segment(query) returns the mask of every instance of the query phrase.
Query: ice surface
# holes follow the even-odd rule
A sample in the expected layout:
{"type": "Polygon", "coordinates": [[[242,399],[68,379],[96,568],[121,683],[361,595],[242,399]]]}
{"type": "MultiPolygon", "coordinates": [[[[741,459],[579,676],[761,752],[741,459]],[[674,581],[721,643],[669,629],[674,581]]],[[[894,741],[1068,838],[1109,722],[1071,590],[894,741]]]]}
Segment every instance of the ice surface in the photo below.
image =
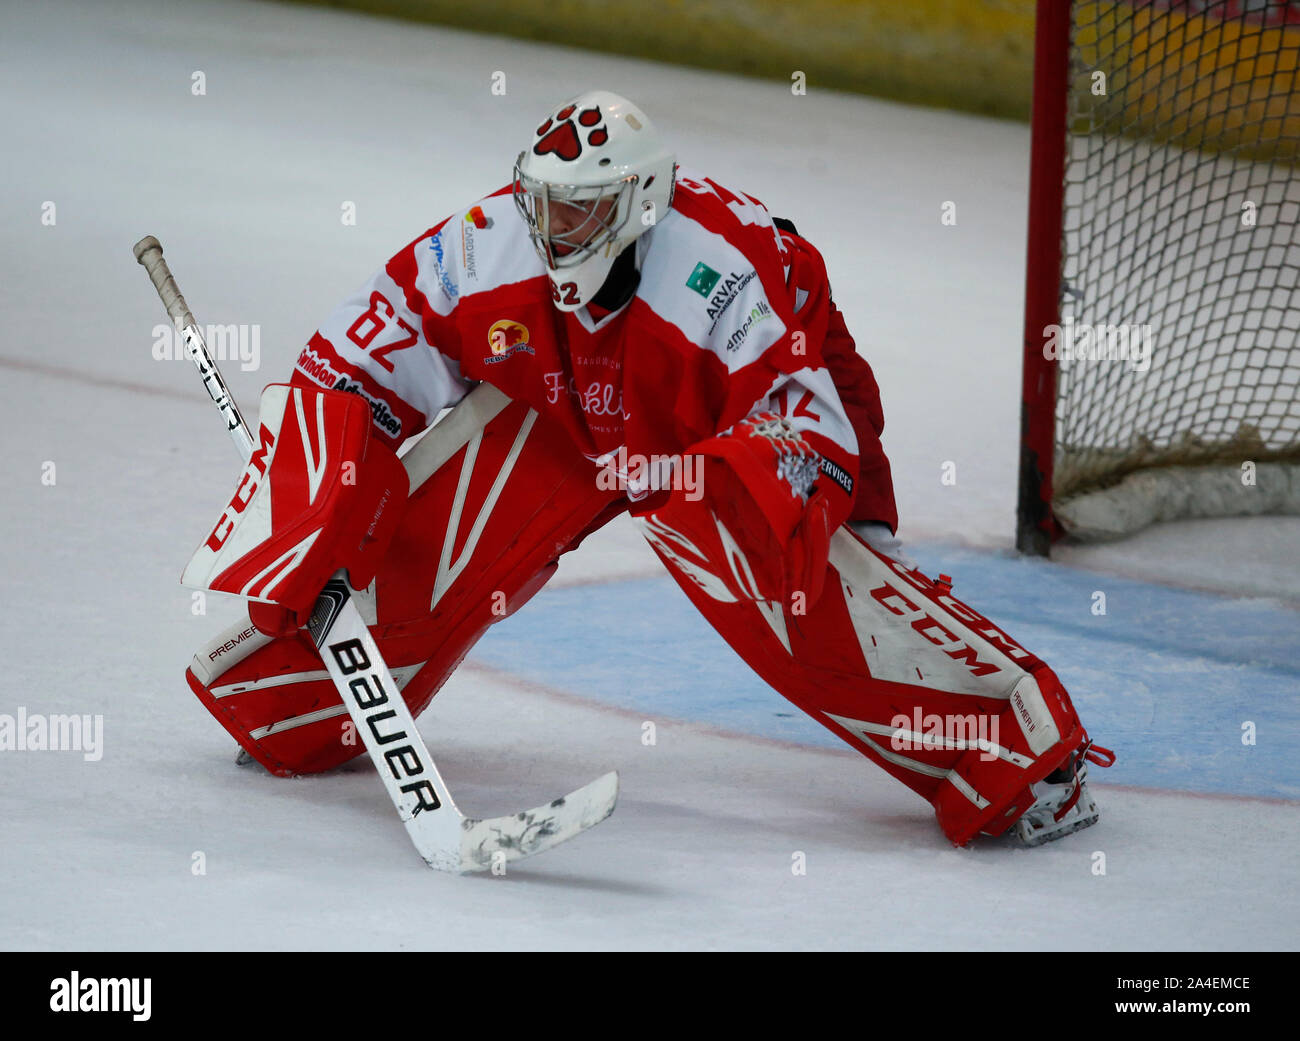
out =
{"type": "Polygon", "coordinates": [[[0,393],[4,416],[0,631],[10,667],[0,711],[103,714],[106,746],[98,763],[71,752],[0,752],[0,948],[806,947],[811,948],[1294,948],[1300,916],[1288,894],[1299,837],[1297,732],[1300,520],[1198,522],[1145,533],[1121,546],[1068,550],[1052,565],[1011,557],[1028,130],[1023,126],[772,84],[295,6],[148,2],[77,4],[6,5],[0,37],[0,122],[3,126],[0,393]],[[497,877],[439,877],[420,864],[364,759],[328,776],[287,782],[232,765],[233,745],[183,685],[192,650],[240,609],[214,597],[200,617],[176,576],[227,497],[240,466],[187,361],[151,357],[162,308],[129,249],[144,234],[157,234],[200,323],[258,323],[260,368],[223,367],[246,410],[264,382],[282,378],[315,324],[376,265],[451,209],[500,186],[541,107],[597,83],[636,98],[677,142],[682,159],[761,198],[823,249],[840,303],[882,386],[904,534],[922,560],[1061,671],[1095,737],[1120,752],[1119,766],[1096,779],[1101,824],[1039,851],[988,842],[961,852],[946,845],[926,805],[757,683],[685,604],[630,526],[612,525],[565,563],[551,588],[487,639],[421,718],[421,728],[465,812],[492,815],[535,804],[616,767],[625,779],[619,810],[592,833],[497,877]],[[940,225],[942,202],[957,202],[957,226],[940,225]],[[1241,745],[1242,722],[1257,724],[1258,744],[1241,745]],[[490,93],[495,70],[507,73],[507,95],[490,93]],[[339,221],[344,202],[357,204],[356,227],[339,221]],[[1107,593],[1107,615],[1092,615],[1093,592],[1107,593]],[[657,722],[657,744],[642,745],[644,721],[657,722]],[[53,228],[39,221],[44,202],[58,206],[53,228]],[[206,96],[190,93],[194,72],[206,75],[206,96]],[[957,484],[940,482],[944,462],[956,463],[957,484]]]}

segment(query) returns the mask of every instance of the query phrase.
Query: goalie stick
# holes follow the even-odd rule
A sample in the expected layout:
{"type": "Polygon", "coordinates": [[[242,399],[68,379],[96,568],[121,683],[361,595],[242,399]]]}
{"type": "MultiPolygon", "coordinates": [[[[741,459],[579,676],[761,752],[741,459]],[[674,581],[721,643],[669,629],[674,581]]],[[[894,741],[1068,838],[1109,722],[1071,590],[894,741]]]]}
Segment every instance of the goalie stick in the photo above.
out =
{"type": "MultiPolygon", "coordinates": [[[[618,792],[618,774],[613,771],[550,803],[509,816],[486,819],[468,818],[457,808],[418,730],[410,711],[357,608],[344,571],[338,571],[325,586],[315,604],[307,629],[419,854],[434,869],[457,872],[490,869],[499,857],[508,861],[540,853],[597,824],[613,812],[618,792]]],[[[149,235],[133,246],[134,257],[147,271],[171,319],[180,329],[187,348],[245,463],[255,450],[252,436],[163,257],[161,244],[149,235]]]]}

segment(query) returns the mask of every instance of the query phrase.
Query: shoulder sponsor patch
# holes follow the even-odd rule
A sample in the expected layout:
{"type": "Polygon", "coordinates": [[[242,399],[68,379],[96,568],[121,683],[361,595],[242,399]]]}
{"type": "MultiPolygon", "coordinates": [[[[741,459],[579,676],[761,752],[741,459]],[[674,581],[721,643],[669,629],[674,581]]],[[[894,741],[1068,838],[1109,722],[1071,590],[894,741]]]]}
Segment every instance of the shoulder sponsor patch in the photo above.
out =
{"type": "Polygon", "coordinates": [[[534,354],[534,349],[529,342],[529,330],[522,323],[508,319],[502,319],[494,323],[489,329],[487,338],[491,353],[483,359],[486,364],[498,363],[519,352],[534,354]]]}
{"type": "Polygon", "coordinates": [[[755,269],[741,272],[733,271],[715,281],[716,288],[708,299],[707,315],[711,319],[710,334],[716,329],[718,323],[748,284],[758,277],[755,269]]]}
{"type": "Polygon", "coordinates": [[[765,301],[759,300],[744,318],[740,325],[727,339],[725,345],[726,349],[733,352],[739,350],[746,340],[755,325],[773,316],[773,311],[765,301]]]}
{"type": "Polygon", "coordinates": [[[718,272],[702,262],[698,262],[685,283],[691,289],[702,297],[707,297],[721,277],[718,272]]]}
{"type": "Polygon", "coordinates": [[[826,475],[829,479],[841,487],[846,494],[852,497],[854,486],[854,479],[846,470],[826,457],[822,457],[819,468],[821,473],[826,475]]]}
{"type": "Polygon", "coordinates": [[[446,269],[445,248],[441,232],[430,237],[429,248],[433,255],[433,268],[441,290],[444,296],[450,301],[455,301],[459,294],[459,288],[446,269]]]}
{"type": "Polygon", "coordinates": [[[323,357],[309,346],[303,348],[296,362],[296,368],[322,387],[353,393],[365,399],[371,410],[373,423],[393,437],[401,439],[403,426],[401,420],[393,414],[384,399],[369,394],[358,380],[348,380],[346,375],[333,368],[327,358],[323,357]]]}

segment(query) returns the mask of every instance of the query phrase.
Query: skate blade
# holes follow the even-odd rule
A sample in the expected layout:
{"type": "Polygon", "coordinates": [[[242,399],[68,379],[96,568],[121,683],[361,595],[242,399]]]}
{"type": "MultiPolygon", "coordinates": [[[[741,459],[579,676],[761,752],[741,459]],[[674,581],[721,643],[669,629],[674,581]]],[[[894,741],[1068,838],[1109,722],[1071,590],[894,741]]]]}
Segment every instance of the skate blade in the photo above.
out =
{"type": "Polygon", "coordinates": [[[1034,847],[1058,840],[1097,823],[1100,815],[1095,803],[1090,803],[1081,813],[1061,822],[1051,822],[1041,827],[1035,828],[1032,822],[1021,820],[1015,825],[1015,832],[1021,844],[1027,847],[1034,847]]]}

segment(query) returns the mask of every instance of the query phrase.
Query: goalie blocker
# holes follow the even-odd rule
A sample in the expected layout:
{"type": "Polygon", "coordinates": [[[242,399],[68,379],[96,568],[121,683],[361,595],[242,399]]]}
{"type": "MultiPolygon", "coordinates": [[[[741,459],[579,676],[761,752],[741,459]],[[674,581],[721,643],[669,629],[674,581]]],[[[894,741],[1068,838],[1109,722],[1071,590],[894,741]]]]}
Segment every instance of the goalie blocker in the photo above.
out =
{"type": "MultiPolygon", "coordinates": [[[[765,492],[754,462],[801,455],[798,446],[780,443],[793,431],[753,429],[767,420],[755,416],[731,433],[752,443],[701,445],[709,466],[699,501],[676,491],[641,505],[634,520],[695,607],[768,684],[931,804],[947,838],[960,847],[981,833],[998,835],[1022,817],[1055,770],[1073,776],[1088,739],[1063,686],[1047,666],[975,609],[955,598],[946,578],[936,582],[873,550],[840,522],[846,507],[824,474],[809,488],[791,459],[765,492]]],[[[522,606],[555,573],[557,558],[629,506],[622,494],[599,487],[595,471],[560,428],[482,384],[402,458],[413,487],[387,552],[377,566],[367,622],[413,713],[420,713],[488,626],[522,606]]],[[[278,776],[329,770],[363,751],[346,726],[348,716],[305,632],[276,636],[249,622],[222,633],[196,655],[186,676],[201,701],[251,756],[278,776]]]]}
{"type": "Polygon", "coordinates": [[[362,398],[344,392],[271,383],[262,391],[258,443],[225,509],[186,567],[181,581],[189,586],[249,597],[251,617],[264,632],[293,632],[305,620],[323,586],[339,568],[347,569],[352,587],[364,588],[371,582],[395,532],[410,489],[406,471],[392,450],[372,435],[370,409],[362,398]]]}

